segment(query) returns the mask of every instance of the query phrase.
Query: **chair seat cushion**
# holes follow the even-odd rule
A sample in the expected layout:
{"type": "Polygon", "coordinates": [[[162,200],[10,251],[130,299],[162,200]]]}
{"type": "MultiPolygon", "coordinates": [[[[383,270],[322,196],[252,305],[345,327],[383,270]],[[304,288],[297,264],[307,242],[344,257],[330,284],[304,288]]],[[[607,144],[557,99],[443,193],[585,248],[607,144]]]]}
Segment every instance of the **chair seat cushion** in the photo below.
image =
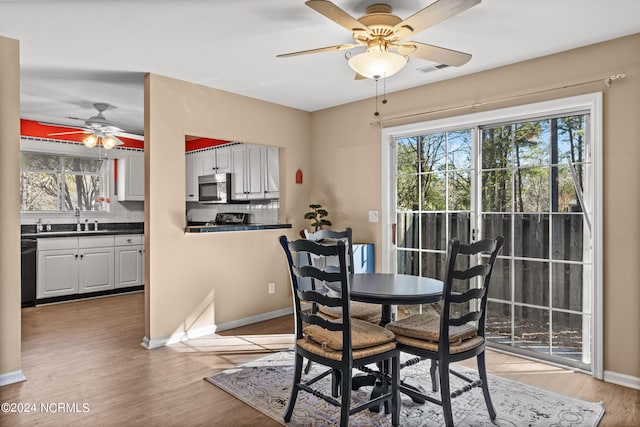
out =
{"type": "MultiPolygon", "coordinates": [[[[389,330],[374,324],[357,319],[351,319],[351,333],[352,349],[354,350],[377,346],[392,342],[395,337],[394,333],[389,330]]],[[[307,340],[319,345],[325,349],[330,349],[336,351],[342,351],[343,347],[343,335],[342,331],[330,331],[318,325],[310,325],[303,328],[303,332],[307,340]]],[[[342,323],[342,318],[333,320],[333,322],[342,323]]]]}
{"type": "MultiPolygon", "coordinates": [[[[319,356],[338,361],[342,361],[342,351],[337,351],[312,341],[304,339],[301,339],[296,342],[298,346],[306,350],[319,356]]],[[[355,360],[383,353],[389,351],[393,350],[397,347],[395,342],[388,342],[388,343],[376,346],[368,347],[356,350],[352,350],[352,359],[355,360]]]]}
{"type": "MultiPolygon", "coordinates": [[[[379,323],[381,319],[381,305],[361,302],[351,302],[351,318],[358,319],[373,323],[379,323]]],[[[331,318],[342,318],[342,310],[338,306],[337,308],[319,305],[318,310],[319,312],[331,318]]]]}
{"type": "MultiPolygon", "coordinates": [[[[397,343],[420,349],[431,351],[437,353],[438,351],[438,342],[429,341],[403,336],[396,335],[396,339],[397,343]]],[[[450,344],[449,350],[449,354],[455,354],[467,351],[475,348],[484,343],[484,338],[480,336],[476,336],[471,338],[463,340],[454,344],[450,344]]]]}
{"type": "MultiPolygon", "coordinates": [[[[388,324],[386,326],[389,330],[393,331],[396,335],[408,337],[437,343],[439,341],[440,317],[430,314],[415,314],[388,324]]],[[[477,336],[477,332],[476,328],[468,324],[458,326],[449,326],[449,342],[452,344],[460,343],[464,340],[477,336]]]]}

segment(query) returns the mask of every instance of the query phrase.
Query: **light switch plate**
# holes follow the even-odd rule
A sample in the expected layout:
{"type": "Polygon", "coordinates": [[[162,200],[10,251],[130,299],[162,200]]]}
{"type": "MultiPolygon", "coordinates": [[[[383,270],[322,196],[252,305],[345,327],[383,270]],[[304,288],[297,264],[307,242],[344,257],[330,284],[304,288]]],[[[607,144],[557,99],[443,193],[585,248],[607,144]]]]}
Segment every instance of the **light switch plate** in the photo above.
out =
{"type": "Polygon", "coordinates": [[[368,218],[369,222],[372,222],[377,223],[378,221],[378,211],[376,210],[371,210],[369,211],[368,212],[368,218]]]}

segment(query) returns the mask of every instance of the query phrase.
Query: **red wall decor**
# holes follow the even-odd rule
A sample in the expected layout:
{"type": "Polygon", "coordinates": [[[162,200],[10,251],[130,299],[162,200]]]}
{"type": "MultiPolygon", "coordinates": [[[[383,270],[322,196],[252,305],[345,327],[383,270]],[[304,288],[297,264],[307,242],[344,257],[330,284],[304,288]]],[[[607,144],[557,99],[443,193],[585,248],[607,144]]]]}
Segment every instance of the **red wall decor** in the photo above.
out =
{"type": "Polygon", "coordinates": [[[301,170],[299,168],[296,172],[295,178],[295,182],[298,184],[302,184],[303,180],[303,174],[301,170]]]}

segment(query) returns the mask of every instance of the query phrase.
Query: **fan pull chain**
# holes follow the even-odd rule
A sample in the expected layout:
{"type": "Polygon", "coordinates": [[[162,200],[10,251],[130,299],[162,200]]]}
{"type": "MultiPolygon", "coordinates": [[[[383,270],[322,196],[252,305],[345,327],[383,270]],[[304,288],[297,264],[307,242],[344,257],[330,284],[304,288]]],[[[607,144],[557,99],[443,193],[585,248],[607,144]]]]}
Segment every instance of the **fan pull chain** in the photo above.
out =
{"type": "Polygon", "coordinates": [[[383,98],[382,103],[385,104],[388,102],[386,98],[386,79],[384,79],[383,84],[383,98]]]}
{"type": "Polygon", "coordinates": [[[375,80],[375,109],[374,116],[378,117],[380,113],[378,111],[378,83],[379,79],[377,77],[375,80]]]}

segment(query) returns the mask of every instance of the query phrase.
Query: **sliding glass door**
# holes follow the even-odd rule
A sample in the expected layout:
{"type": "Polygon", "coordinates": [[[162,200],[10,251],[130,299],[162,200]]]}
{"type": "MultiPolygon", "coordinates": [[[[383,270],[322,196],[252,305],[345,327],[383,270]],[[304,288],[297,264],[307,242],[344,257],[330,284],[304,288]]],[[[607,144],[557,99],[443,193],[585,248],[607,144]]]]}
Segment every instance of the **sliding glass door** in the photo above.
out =
{"type": "MultiPolygon", "coordinates": [[[[592,110],[576,107],[574,111],[543,114],[533,111],[529,117],[520,113],[517,119],[478,118],[458,119],[459,125],[428,123],[421,132],[418,126],[405,126],[389,132],[391,174],[390,219],[395,222],[395,244],[389,244],[390,269],[400,273],[444,279],[447,241],[454,237],[467,241],[502,234],[505,238],[505,245],[496,263],[489,295],[487,330],[491,346],[591,371],[594,348],[600,318],[594,319],[595,293],[601,294],[601,281],[596,287],[596,267],[594,263],[595,234],[593,221],[597,179],[592,161],[592,110]]],[[[409,310],[423,310],[421,306],[409,310]]]]}

